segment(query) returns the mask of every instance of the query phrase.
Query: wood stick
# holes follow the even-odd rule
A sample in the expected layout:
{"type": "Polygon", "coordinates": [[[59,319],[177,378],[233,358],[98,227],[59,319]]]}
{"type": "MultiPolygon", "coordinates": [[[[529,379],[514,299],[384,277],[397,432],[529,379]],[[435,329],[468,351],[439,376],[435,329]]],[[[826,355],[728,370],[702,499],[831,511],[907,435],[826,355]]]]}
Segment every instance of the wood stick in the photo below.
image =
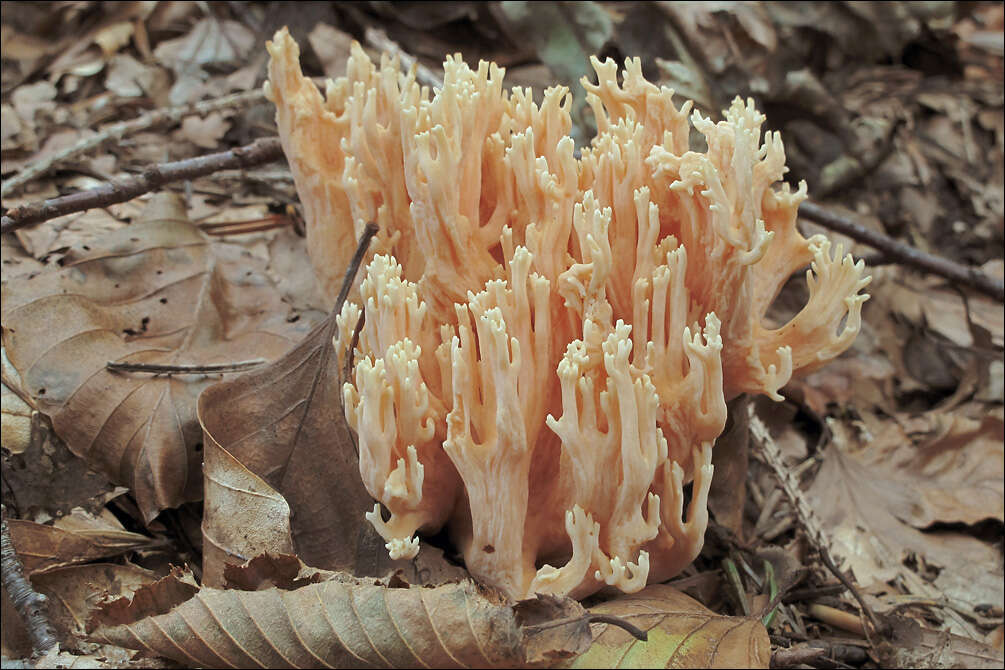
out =
{"type": "Polygon", "coordinates": [[[171,182],[201,177],[224,169],[247,168],[278,160],[284,156],[278,137],[260,139],[250,144],[232,150],[184,160],[148,166],[142,173],[136,176],[110,182],[96,188],[13,208],[0,219],[0,233],[6,233],[37,223],[67,214],[124,202],[171,182]]]}
{"type": "Polygon", "coordinates": [[[25,623],[33,649],[33,656],[39,656],[58,645],[55,634],[47,615],[47,597],[35,591],[25,576],[23,565],[15,550],[5,516],[0,516],[0,573],[3,585],[7,592],[15,609],[25,623]]]}
{"type": "Polygon", "coordinates": [[[128,135],[165,123],[178,121],[188,116],[202,115],[228,108],[251,106],[265,101],[264,92],[260,89],[232,94],[213,99],[175,107],[151,110],[134,119],[108,125],[100,130],[96,135],[83,139],[71,146],[65,148],[27,166],[8,180],[4,181],[0,190],[0,196],[6,197],[28,182],[44,174],[59,164],[99,146],[108,141],[120,139],[128,135]]]}
{"type": "Polygon", "coordinates": [[[866,228],[844,216],[813,202],[805,201],[799,206],[799,215],[883,252],[886,256],[899,262],[945,278],[976,290],[999,301],[1005,301],[1005,281],[993,279],[976,267],[965,266],[945,258],[926,253],[883,234],[866,228]]]}

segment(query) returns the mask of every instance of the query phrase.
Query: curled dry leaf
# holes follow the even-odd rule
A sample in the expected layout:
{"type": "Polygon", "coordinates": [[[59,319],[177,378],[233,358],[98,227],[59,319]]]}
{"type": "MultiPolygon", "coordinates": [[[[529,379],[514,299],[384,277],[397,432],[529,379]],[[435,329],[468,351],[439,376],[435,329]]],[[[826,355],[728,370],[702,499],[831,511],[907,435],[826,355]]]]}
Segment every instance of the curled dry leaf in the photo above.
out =
{"type": "MultiPolygon", "coordinates": [[[[364,518],[372,502],[359,477],[357,447],[342,412],[340,363],[332,345],[336,315],[345,299],[344,290],[331,316],[288,353],[270,365],[207,389],[199,398],[199,416],[206,438],[206,500],[202,532],[207,541],[204,557],[204,576],[207,585],[222,586],[225,566],[244,562],[260,552],[295,553],[305,562],[331,570],[346,570],[358,576],[383,576],[403,570],[408,583],[440,583],[463,572],[448,564],[438,552],[426,550],[415,561],[392,561],[382,549],[384,541],[364,518]]],[[[376,229],[375,225],[361,240],[346,280],[348,286],[376,229]]]]}
{"type": "MultiPolygon", "coordinates": [[[[290,591],[274,588],[258,591],[204,589],[170,611],[133,622],[109,617],[100,608],[91,620],[97,627],[90,636],[94,640],[134,648],[170,658],[191,667],[305,667],[520,667],[526,665],[529,638],[538,636],[537,628],[522,625],[526,613],[520,614],[494,594],[468,581],[436,587],[392,588],[343,576],[290,591]]],[[[572,637],[578,650],[589,643],[590,633],[585,618],[573,616],[562,635],[563,649],[572,637]]],[[[567,605],[562,614],[584,611],[573,601],[562,599],[567,605]]],[[[536,648],[535,657],[549,657],[548,653],[536,648]]]]}
{"type": "Polygon", "coordinates": [[[771,646],[767,631],[758,619],[717,615],[696,601],[667,585],[659,584],[650,586],[638,593],[624,596],[591,608],[591,614],[604,614],[617,616],[648,632],[648,640],[644,643],[622,629],[607,623],[593,624],[593,645],[566,668],[650,668],[667,667],[712,668],[769,668],[771,646]]]}
{"type": "Polygon", "coordinates": [[[330,570],[344,570],[360,576],[385,576],[400,569],[409,583],[438,583],[467,574],[450,565],[432,548],[423,549],[415,561],[390,561],[380,536],[364,518],[373,504],[360,479],[355,443],[342,414],[338,364],[331,342],[331,322],[327,320],[284,356],[270,365],[208,388],[199,399],[199,417],[205,432],[204,580],[207,585],[223,586],[225,566],[241,564],[262,552],[297,555],[306,563],[330,570]]]}
{"type": "Polygon", "coordinates": [[[186,220],[180,198],[169,194],[154,199],[139,222],[107,235],[100,243],[73,249],[64,260],[63,270],[15,278],[3,285],[3,340],[7,354],[23,380],[22,387],[42,411],[50,416],[56,432],[73,452],[112,480],[130,486],[148,523],[159,511],[201,497],[201,432],[194,412],[197,395],[220,375],[156,376],[144,373],[107,371],[106,362],[176,365],[222,364],[280,355],[297,337],[302,325],[287,323],[282,301],[257,264],[231,245],[213,244],[186,220]]]}
{"type": "MultiPolygon", "coordinates": [[[[331,343],[331,322],[327,320],[285,356],[269,366],[208,388],[199,399],[199,416],[206,435],[206,510],[203,535],[215,546],[237,558],[239,564],[265,549],[277,553],[296,553],[306,563],[327,569],[359,570],[358,574],[374,574],[363,566],[371,561],[381,561],[382,542],[363,517],[372,504],[358,475],[357,456],[341,411],[337,362],[331,343]],[[251,537],[265,530],[263,525],[235,527],[235,515],[255,514],[258,509],[279,529],[286,504],[285,516],[293,515],[292,546],[261,545],[251,537]]],[[[211,553],[207,550],[205,568],[207,584],[220,585],[211,576],[222,573],[222,566],[210,565],[211,553]]]]}

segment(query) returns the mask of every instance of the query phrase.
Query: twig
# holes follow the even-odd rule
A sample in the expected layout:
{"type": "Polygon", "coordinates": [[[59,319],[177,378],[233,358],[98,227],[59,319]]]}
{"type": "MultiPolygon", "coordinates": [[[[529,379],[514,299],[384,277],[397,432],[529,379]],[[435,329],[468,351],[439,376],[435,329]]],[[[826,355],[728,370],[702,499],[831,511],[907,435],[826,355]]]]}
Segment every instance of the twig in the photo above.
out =
{"type": "Polygon", "coordinates": [[[748,407],[749,424],[754,443],[775,475],[793,508],[813,547],[818,553],[824,564],[851,593],[855,598],[876,632],[883,636],[888,628],[877,616],[868,605],[853,583],[838,569],[830,551],[830,545],[814,512],[799,487],[798,482],[783,462],[780,454],[767,428],[755,412],[753,404],[748,407]]]}
{"type": "Polygon", "coordinates": [[[0,571],[3,585],[14,607],[25,623],[32,643],[34,656],[39,656],[58,645],[55,634],[46,614],[47,597],[35,591],[24,575],[23,565],[15,550],[5,516],[0,516],[0,571]]]}
{"type": "Polygon", "coordinates": [[[28,182],[46,173],[58,164],[97,147],[111,140],[118,140],[128,135],[168,122],[176,122],[187,116],[202,115],[228,108],[249,106],[265,101],[264,93],[261,88],[176,107],[152,110],[134,119],[106,126],[95,135],[84,139],[27,166],[18,173],[3,183],[0,189],[0,196],[6,197],[28,182]]]}
{"type": "Polygon", "coordinates": [[[200,365],[168,365],[122,362],[114,362],[110,361],[106,363],[106,369],[119,372],[132,372],[169,375],[178,374],[207,374],[227,372],[237,372],[261,366],[267,362],[265,359],[255,359],[235,363],[200,365]]]}
{"type": "Polygon", "coordinates": [[[815,618],[836,628],[864,637],[868,636],[861,619],[858,615],[818,603],[813,603],[808,608],[809,614],[815,618]]]}
{"type": "Polygon", "coordinates": [[[292,223],[287,215],[275,214],[263,218],[239,221],[203,223],[199,226],[202,231],[209,235],[219,236],[241,234],[264,231],[284,227],[292,223]]]}
{"type": "Polygon", "coordinates": [[[777,649],[772,652],[770,666],[772,668],[786,668],[809,664],[815,660],[825,655],[827,650],[823,648],[817,648],[805,646],[798,646],[796,647],[777,649]]]}
{"type": "Polygon", "coordinates": [[[13,208],[0,219],[0,233],[8,233],[20,228],[67,214],[124,202],[171,182],[196,178],[224,169],[247,168],[278,160],[284,155],[278,138],[262,138],[250,144],[227,151],[179,161],[148,166],[140,175],[104,184],[96,188],[13,208]]]}
{"type": "Polygon", "coordinates": [[[407,71],[414,66],[416,70],[416,79],[420,84],[435,88],[442,88],[443,84],[442,79],[427,67],[418,62],[416,58],[402,49],[397,43],[390,39],[383,30],[372,27],[368,27],[365,32],[365,41],[372,47],[398,57],[401,64],[407,71]]]}
{"type": "Polygon", "coordinates": [[[562,618],[538,624],[534,624],[525,626],[526,629],[534,630],[535,632],[566,625],[576,624],[585,620],[590,623],[605,623],[621,628],[640,641],[648,641],[648,636],[647,631],[640,629],[624,619],[617,616],[598,613],[588,613],[582,616],[562,618]]]}
{"type": "Polygon", "coordinates": [[[975,267],[968,267],[947,259],[926,253],[909,245],[897,241],[883,234],[869,229],[833,211],[806,200],[799,206],[799,215],[881,251],[889,258],[964,285],[1000,301],[1005,301],[1005,281],[994,279],[975,267]]]}
{"type": "Polygon", "coordinates": [[[725,558],[722,562],[722,566],[733,594],[744,616],[750,616],[750,607],[744,587],[735,562],[730,558],[725,558]]]}

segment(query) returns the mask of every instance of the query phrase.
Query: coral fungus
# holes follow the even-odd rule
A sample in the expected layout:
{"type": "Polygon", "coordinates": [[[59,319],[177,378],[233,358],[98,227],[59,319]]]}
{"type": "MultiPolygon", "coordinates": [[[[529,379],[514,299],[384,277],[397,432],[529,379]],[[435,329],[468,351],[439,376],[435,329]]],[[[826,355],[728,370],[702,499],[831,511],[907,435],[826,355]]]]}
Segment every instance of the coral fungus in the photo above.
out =
{"type": "Polygon", "coordinates": [[[431,93],[386,57],[377,68],[356,44],[345,77],[328,84],[324,95],[300,72],[298,47],[284,30],[268,45],[272,58],[267,93],[276,105],[280,134],[305,211],[309,245],[320,278],[334,296],[337,279],[365,223],[375,221],[381,229],[358,291],[339,317],[337,346],[344,350],[362,312],[353,376],[344,388],[345,414],[359,438],[360,472],[367,489],[391,514],[385,521],[378,503],[368,516],[394,557],[411,558],[420,547],[414,533],[448,526],[472,574],[514,598],[538,591],[584,596],[608,584],[629,592],[674,575],[694,559],[703,544],[713,442],[726,425],[726,400],[746,391],[774,397],[795,371],[813,369],[847,349],[859,328],[864,269],[820,237],[805,238],[796,230],[796,212],[806,190],[775,186],[787,168],[779,134],[760,134],[764,116],[738,98],[717,123],[672,103],[672,92],[644,80],[639,60],[627,60],[621,85],[614,62],[593,61],[598,83],[584,82],[599,132],[578,157],[570,135],[570,93],[563,87],[549,88],[536,104],[529,90],[503,88],[503,69],[483,62],[473,71],[456,55],[445,60],[443,87],[431,93]],[[776,329],[765,322],[765,312],[788,277],[808,264],[809,302],[792,320],[776,329]],[[691,124],[706,138],[706,150],[689,149],[691,124]],[[694,481],[685,514],[685,484],[694,481]]]}

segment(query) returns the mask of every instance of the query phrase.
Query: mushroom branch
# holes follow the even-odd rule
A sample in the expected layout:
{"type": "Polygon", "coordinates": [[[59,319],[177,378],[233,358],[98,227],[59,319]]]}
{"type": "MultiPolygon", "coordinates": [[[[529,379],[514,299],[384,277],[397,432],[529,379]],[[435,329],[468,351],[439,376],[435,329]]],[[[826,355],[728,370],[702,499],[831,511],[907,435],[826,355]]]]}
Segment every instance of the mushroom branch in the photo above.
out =
{"type": "Polygon", "coordinates": [[[417,535],[447,528],[473,575],[516,599],[537,592],[586,596],[609,584],[629,593],[677,574],[699,554],[706,526],[712,445],[725,426],[727,400],[743,392],[775,397],[794,373],[815,369],[848,348],[860,326],[864,269],[819,235],[806,240],[796,229],[796,214],[807,190],[776,185],[787,168],[779,134],[760,134],[764,116],[738,98],[717,123],[672,102],[672,92],[644,80],[639,60],[627,60],[620,79],[616,64],[592,59],[597,81],[584,81],[599,133],[577,158],[571,137],[571,95],[565,87],[551,87],[536,99],[530,90],[503,87],[503,69],[486,62],[471,70],[458,55],[446,59],[441,87],[431,91],[386,55],[377,66],[355,45],[344,78],[328,82],[323,94],[300,72],[298,46],[283,29],[268,45],[271,58],[266,94],[276,105],[279,133],[305,210],[308,241],[317,274],[333,297],[353,243],[369,220],[380,225],[367,269],[338,318],[335,348],[356,363],[343,391],[346,417],[358,436],[360,476],[376,503],[368,516],[394,558],[411,558],[420,550],[417,535]],[[809,302],[788,324],[769,323],[766,312],[790,274],[808,265],[809,302]],[[690,149],[692,126],[705,136],[705,150],[690,149]]]}

